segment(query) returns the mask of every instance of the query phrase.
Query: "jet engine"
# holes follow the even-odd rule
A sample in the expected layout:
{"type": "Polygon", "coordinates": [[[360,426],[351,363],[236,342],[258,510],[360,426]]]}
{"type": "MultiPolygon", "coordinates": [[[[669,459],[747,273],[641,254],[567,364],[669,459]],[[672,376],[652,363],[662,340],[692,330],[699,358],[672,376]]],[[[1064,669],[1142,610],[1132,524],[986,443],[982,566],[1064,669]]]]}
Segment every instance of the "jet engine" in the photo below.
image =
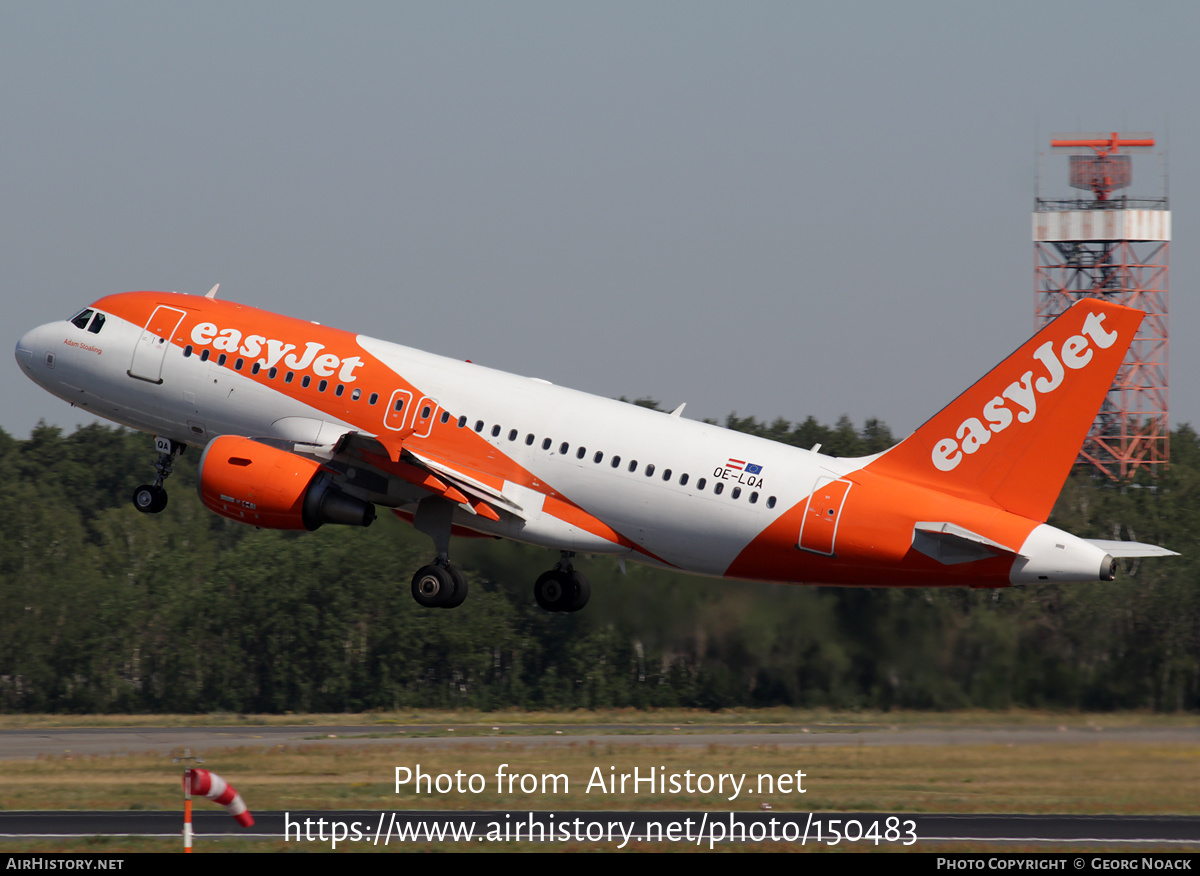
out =
{"type": "Polygon", "coordinates": [[[344,493],[334,485],[331,474],[315,461],[248,438],[225,435],[212,441],[205,450],[199,465],[198,489],[203,504],[217,514],[254,526],[275,529],[298,529],[315,530],[325,523],[367,526],[376,518],[373,504],[344,493]]]}

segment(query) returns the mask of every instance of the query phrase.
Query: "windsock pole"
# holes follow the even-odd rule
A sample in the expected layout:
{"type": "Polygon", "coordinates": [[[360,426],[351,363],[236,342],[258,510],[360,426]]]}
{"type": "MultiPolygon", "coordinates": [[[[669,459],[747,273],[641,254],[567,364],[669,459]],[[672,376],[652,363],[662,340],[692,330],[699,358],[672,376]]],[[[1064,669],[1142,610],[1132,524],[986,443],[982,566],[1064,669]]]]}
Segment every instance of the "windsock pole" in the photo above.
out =
{"type": "Polygon", "coordinates": [[[183,834],[184,842],[184,853],[192,853],[192,802],[191,798],[192,776],[192,770],[189,768],[185,770],[184,791],[185,797],[183,834]]]}

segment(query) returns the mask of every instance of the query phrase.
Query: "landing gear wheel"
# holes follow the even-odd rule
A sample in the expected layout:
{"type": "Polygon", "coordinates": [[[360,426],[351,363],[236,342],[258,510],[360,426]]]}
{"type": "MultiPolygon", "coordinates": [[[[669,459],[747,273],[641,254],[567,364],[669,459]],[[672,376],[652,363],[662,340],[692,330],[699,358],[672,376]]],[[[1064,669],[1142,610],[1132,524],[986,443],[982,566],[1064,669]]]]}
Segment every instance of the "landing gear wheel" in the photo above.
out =
{"type": "Polygon", "coordinates": [[[139,485],[133,493],[133,504],[138,511],[144,513],[159,513],[167,506],[167,493],[161,486],[147,485],[139,485]]]}
{"type": "Polygon", "coordinates": [[[546,611],[557,612],[564,610],[565,601],[569,596],[571,590],[568,573],[558,569],[554,569],[540,575],[534,586],[534,596],[539,606],[546,611]]]}
{"type": "Polygon", "coordinates": [[[568,606],[562,610],[569,612],[576,612],[585,607],[590,598],[590,584],[585,576],[574,570],[570,575],[572,596],[568,606]]]}
{"type": "Polygon", "coordinates": [[[431,564],[420,568],[412,579],[412,594],[415,601],[424,607],[431,608],[450,607],[456,596],[456,581],[450,569],[444,566],[431,564]]]}
{"type": "Polygon", "coordinates": [[[574,612],[584,608],[590,597],[590,584],[580,572],[557,568],[540,575],[534,586],[534,596],[539,606],[545,610],[553,612],[574,612]]]}
{"type": "Polygon", "coordinates": [[[461,605],[465,600],[468,594],[469,585],[464,573],[455,566],[451,565],[447,567],[454,581],[454,591],[452,597],[442,606],[446,608],[455,608],[461,605]]]}

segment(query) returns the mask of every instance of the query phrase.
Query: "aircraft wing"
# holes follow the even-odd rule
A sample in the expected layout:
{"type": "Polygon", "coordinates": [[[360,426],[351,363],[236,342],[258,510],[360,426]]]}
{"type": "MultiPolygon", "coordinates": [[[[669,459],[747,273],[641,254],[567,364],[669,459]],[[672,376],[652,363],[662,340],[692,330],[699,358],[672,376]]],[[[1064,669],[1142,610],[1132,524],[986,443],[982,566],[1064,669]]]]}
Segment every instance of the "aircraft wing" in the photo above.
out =
{"type": "Polygon", "coordinates": [[[414,452],[402,446],[390,449],[375,437],[357,432],[347,432],[334,444],[333,453],[340,458],[367,464],[389,476],[396,477],[433,495],[437,495],[455,503],[468,513],[495,521],[500,520],[497,508],[521,517],[522,508],[499,490],[448,464],[414,452]]]}

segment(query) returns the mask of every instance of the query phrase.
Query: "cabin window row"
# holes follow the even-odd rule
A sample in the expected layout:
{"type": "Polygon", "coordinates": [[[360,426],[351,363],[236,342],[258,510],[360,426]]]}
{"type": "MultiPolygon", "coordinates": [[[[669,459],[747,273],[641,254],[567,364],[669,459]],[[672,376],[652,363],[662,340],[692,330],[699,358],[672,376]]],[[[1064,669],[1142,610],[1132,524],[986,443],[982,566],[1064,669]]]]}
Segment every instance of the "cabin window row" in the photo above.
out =
{"type": "MultiPolygon", "coordinates": [[[[557,446],[558,455],[565,456],[571,455],[571,444],[564,441],[557,446]]],[[[619,454],[608,457],[610,467],[614,469],[622,468],[622,458],[619,454]]],[[[645,477],[653,477],[658,469],[654,463],[644,465],[642,470],[645,477]]],[[[592,462],[598,466],[605,461],[606,456],[603,451],[595,451],[592,455],[592,462]]],[[[628,473],[636,473],[639,468],[639,460],[629,460],[624,466],[628,473]]],[[[577,460],[583,460],[589,455],[585,446],[577,446],[574,455],[577,460]]],[[[505,436],[509,442],[516,442],[521,435],[518,429],[510,429],[505,436]]],[[[499,438],[504,430],[500,424],[494,424],[489,431],[492,438],[499,438]]],[[[541,440],[541,450],[550,451],[554,445],[553,439],[546,437],[541,440]]],[[[665,482],[671,482],[674,473],[672,469],[666,468],[661,471],[661,479],[665,482]]],[[[681,473],[676,480],[680,486],[688,486],[691,476],[687,473],[681,473]]],[[[729,494],[732,499],[739,499],[744,491],[741,486],[733,486],[729,494]]],[[[526,433],[522,442],[527,446],[533,446],[537,439],[533,433],[526,433]]],[[[713,484],[713,494],[720,495],[724,492],[725,484],[722,480],[713,484]]],[[[486,425],[482,419],[474,422],[474,431],[481,434],[485,433],[486,425]]],[[[696,491],[705,491],[708,478],[702,477],[695,482],[696,491]]],[[[748,497],[749,504],[758,504],[760,493],[752,490],[748,497]]],[[[774,508],[777,501],[775,495],[766,499],[766,507],[774,508]]],[[[456,423],[460,429],[466,427],[467,417],[461,415],[456,423]]],[[[444,411],[440,422],[448,423],[451,416],[444,411]]]]}
{"type": "MultiPolygon", "coordinates": [[[[622,456],[614,455],[609,458],[609,466],[614,469],[622,468],[622,456]]],[[[595,451],[591,461],[598,466],[606,460],[604,451],[595,451]]],[[[643,468],[644,477],[653,477],[657,471],[656,464],[650,463],[643,468]]],[[[560,442],[557,452],[564,457],[570,454],[570,442],[560,442]]],[[[629,473],[637,473],[639,466],[638,460],[629,460],[624,466],[629,473]]],[[[711,489],[716,496],[724,493],[725,482],[718,480],[711,489]]],[[[490,436],[498,439],[504,429],[498,423],[490,428],[490,436]]],[[[729,497],[737,501],[744,492],[740,486],[733,486],[729,497]]],[[[672,480],[674,470],[667,468],[661,471],[661,478],[665,483],[672,480]]],[[[508,441],[515,442],[521,436],[518,429],[510,429],[506,436],[508,441]]],[[[580,445],[575,451],[576,460],[584,460],[587,455],[586,447],[580,445]]],[[[701,477],[695,483],[694,489],[703,492],[707,486],[707,478],[701,477]]],[[[676,481],[681,486],[687,486],[690,481],[689,473],[681,473],[676,481]]],[[[482,419],[474,422],[474,431],[483,435],[486,425],[482,419]]],[[[524,436],[524,445],[532,447],[537,438],[532,432],[524,436]]],[[[553,446],[553,439],[546,437],[541,442],[542,450],[550,451],[553,446]]],[[[752,490],[748,497],[749,504],[757,504],[761,494],[752,490]]],[[[227,353],[220,353],[216,359],[217,366],[224,366],[228,359],[227,353]]],[[[468,421],[467,416],[458,416],[456,423],[458,428],[466,428],[468,421]]],[[[443,410],[439,418],[442,424],[450,423],[451,413],[443,410]]],[[[404,398],[396,398],[394,410],[398,413],[403,410],[404,398]]],[[[239,357],[234,363],[234,370],[242,371],[246,361],[239,357]]],[[[284,384],[292,384],[295,374],[289,370],[284,377],[284,384]]],[[[765,502],[767,508],[775,508],[776,496],[769,496],[765,502]]],[[[329,381],[321,379],[317,387],[318,392],[325,392],[329,381]]],[[[433,411],[427,404],[421,412],[421,418],[428,418],[433,411]]],[[[200,354],[201,361],[208,361],[212,352],[206,348],[200,354]]],[[[310,386],[311,376],[303,375],[301,385],[304,389],[310,386]]],[[[268,379],[276,379],[279,370],[273,367],[268,370],[268,379]]],[[[372,392],[368,400],[369,405],[377,404],[379,394],[372,392]]],[[[362,389],[355,388],[351,394],[351,400],[359,400],[362,389]]],[[[339,397],[343,395],[345,388],[340,382],[333,393],[339,397]]],[[[251,368],[251,374],[258,375],[262,368],[256,361],[251,368]]],[[[184,348],[184,357],[193,355],[193,347],[189,345],[184,348]]]]}

